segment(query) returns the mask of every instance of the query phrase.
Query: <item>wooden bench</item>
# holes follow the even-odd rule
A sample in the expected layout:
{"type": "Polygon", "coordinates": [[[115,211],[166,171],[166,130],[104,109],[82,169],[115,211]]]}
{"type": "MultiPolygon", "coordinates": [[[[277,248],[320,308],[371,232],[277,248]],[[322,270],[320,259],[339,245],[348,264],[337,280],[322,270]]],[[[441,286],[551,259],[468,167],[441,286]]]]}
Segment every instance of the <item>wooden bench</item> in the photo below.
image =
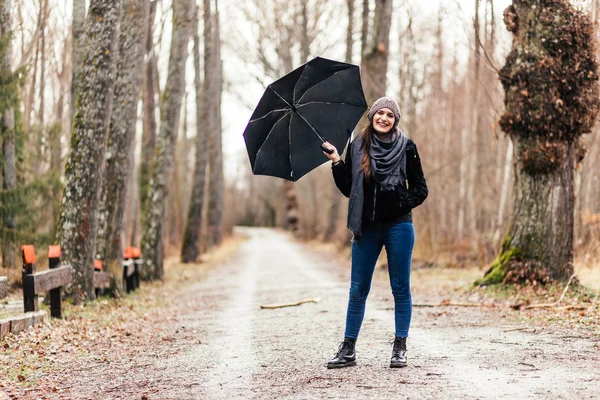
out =
{"type": "Polygon", "coordinates": [[[123,271],[123,275],[124,287],[128,293],[139,288],[140,282],[140,277],[141,269],[143,265],[143,261],[141,258],[141,252],[139,248],[135,247],[127,247],[124,252],[123,271]]]}
{"type": "Polygon", "coordinates": [[[62,303],[60,291],[60,287],[72,283],[72,269],[70,265],[59,266],[61,253],[60,246],[49,246],[49,263],[50,269],[46,271],[36,272],[36,261],[34,245],[23,245],[21,249],[23,264],[22,276],[23,286],[24,312],[34,312],[39,311],[38,296],[40,293],[50,291],[51,316],[55,318],[62,318],[62,303]]]}

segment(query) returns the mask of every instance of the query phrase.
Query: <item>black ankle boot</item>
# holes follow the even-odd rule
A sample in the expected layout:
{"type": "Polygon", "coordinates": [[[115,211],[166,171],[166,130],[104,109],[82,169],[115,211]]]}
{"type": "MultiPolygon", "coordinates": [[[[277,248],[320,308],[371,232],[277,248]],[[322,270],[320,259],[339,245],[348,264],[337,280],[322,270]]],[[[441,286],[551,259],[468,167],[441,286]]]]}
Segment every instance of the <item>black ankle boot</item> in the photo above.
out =
{"type": "Polygon", "coordinates": [[[390,364],[390,368],[398,368],[407,366],[407,362],[406,351],[407,351],[406,344],[406,337],[398,337],[396,336],[393,342],[393,347],[392,356],[390,364]]]}
{"type": "Polygon", "coordinates": [[[334,358],[329,361],[327,365],[328,369],[347,367],[356,365],[355,348],[356,339],[346,338],[340,345],[337,353],[334,358]]]}

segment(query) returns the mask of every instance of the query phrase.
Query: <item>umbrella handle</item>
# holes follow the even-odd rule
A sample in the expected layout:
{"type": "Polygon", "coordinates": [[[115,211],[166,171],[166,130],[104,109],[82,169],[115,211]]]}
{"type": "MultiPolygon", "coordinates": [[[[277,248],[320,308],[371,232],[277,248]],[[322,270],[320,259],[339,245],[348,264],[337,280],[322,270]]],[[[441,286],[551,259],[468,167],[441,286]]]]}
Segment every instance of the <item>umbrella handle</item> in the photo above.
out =
{"type": "Polygon", "coordinates": [[[320,146],[323,151],[329,154],[331,154],[335,151],[324,146],[324,144],[321,144],[320,146]]]}

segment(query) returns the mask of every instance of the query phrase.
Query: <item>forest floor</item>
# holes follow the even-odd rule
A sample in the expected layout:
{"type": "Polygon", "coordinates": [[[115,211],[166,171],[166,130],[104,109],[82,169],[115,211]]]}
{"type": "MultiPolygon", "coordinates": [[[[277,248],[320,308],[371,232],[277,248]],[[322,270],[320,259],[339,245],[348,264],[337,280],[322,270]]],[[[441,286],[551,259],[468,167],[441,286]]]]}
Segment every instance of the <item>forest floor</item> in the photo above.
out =
{"type": "Polygon", "coordinates": [[[138,292],[121,299],[105,299],[78,307],[65,305],[65,318],[0,342],[0,399],[325,399],[396,399],[400,398],[463,399],[504,398],[591,399],[600,397],[600,302],[593,303],[592,292],[572,286],[556,307],[523,309],[529,303],[555,303],[562,295],[563,287],[553,287],[549,292],[536,289],[473,289],[471,283],[483,273],[480,268],[454,269],[422,266],[414,262],[411,280],[414,307],[408,347],[409,367],[402,369],[389,369],[394,322],[393,303],[386,269],[377,268],[357,349],[358,366],[339,370],[326,370],[326,361],[333,356],[343,335],[351,262],[328,246],[300,243],[278,230],[238,228],[237,233],[215,252],[205,255],[201,264],[180,265],[175,258],[167,262],[165,283],[144,284],[138,292]],[[260,309],[261,305],[316,298],[318,302],[277,309],[260,309]]]}

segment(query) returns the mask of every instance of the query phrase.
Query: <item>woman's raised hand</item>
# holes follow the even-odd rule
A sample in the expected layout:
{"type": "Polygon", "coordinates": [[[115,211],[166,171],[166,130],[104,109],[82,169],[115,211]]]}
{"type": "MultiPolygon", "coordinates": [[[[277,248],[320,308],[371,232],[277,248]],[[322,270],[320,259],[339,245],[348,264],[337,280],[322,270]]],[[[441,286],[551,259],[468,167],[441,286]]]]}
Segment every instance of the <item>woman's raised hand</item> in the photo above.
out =
{"type": "Polygon", "coordinates": [[[326,156],[332,161],[335,163],[339,161],[341,158],[337,150],[333,145],[328,142],[324,142],[323,145],[329,149],[334,151],[330,154],[329,154],[325,152],[322,153],[326,156]]]}

